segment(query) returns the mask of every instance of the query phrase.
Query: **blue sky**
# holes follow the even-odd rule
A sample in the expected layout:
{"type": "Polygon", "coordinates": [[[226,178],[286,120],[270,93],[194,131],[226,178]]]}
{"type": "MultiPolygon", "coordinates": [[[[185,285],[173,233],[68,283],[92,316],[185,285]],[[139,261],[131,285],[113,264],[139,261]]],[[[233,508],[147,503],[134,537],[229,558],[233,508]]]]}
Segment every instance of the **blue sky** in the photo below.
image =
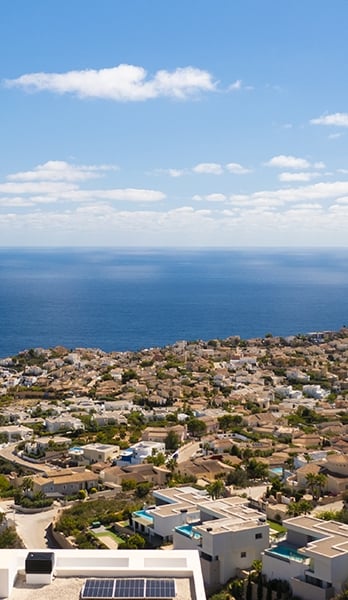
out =
{"type": "Polygon", "coordinates": [[[0,26],[1,77],[0,96],[0,246],[346,246],[348,238],[348,158],[347,1],[280,0],[73,0],[47,1],[2,0],[0,26]]]}

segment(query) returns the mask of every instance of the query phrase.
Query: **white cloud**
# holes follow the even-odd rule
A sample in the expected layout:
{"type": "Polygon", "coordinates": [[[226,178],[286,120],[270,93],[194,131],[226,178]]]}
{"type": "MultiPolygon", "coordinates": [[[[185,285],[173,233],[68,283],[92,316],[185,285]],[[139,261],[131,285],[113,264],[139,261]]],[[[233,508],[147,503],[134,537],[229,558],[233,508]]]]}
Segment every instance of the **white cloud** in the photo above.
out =
{"type": "Polygon", "coordinates": [[[292,169],[306,169],[310,167],[310,163],[305,159],[296,157],[289,155],[279,155],[273,157],[265,163],[266,166],[279,168],[292,169]]]}
{"type": "Polygon", "coordinates": [[[311,172],[283,172],[278,175],[278,179],[283,182],[301,181],[304,182],[309,181],[320,176],[320,174],[319,173],[311,172]]]}
{"type": "Polygon", "coordinates": [[[337,139],[341,137],[342,137],[343,134],[341,133],[332,133],[328,135],[328,139],[337,139]]]}
{"type": "Polygon", "coordinates": [[[199,174],[209,174],[220,175],[223,173],[223,169],[221,165],[222,164],[214,163],[200,163],[193,167],[192,171],[199,174]]]}
{"type": "Polygon", "coordinates": [[[331,126],[348,127],[348,113],[344,113],[336,112],[338,113],[326,114],[314,119],[310,119],[310,123],[316,125],[326,125],[331,126]]]}
{"type": "Polygon", "coordinates": [[[169,169],[156,169],[151,173],[149,174],[154,174],[159,175],[164,174],[169,176],[173,178],[178,178],[183,176],[187,173],[187,169],[167,168],[169,169]]]}
{"type": "Polygon", "coordinates": [[[212,193],[204,196],[195,194],[192,198],[193,201],[202,201],[204,200],[210,202],[225,202],[227,199],[226,195],[221,193],[212,193]]]}
{"type": "Polygon", "coordinates": [[[74,201],[92,200],[98,198],[106,200],[138,202],[157,202],[165,199],[166,195],[160,191],[148,189],[128,188],[123,188],[117,189],[113,189],[79,190],[71,192],[67,195],[66,194],[67,199],[76,200],[74,201]]]}
{"type": "MultiPolygon", "coordinates": [[[[245,201],[264,200],[268,201],[273,200],[284,202],[298,202],[316,200],[326,200],[348,194],[348,181],[338,181],[329,183],[324,182],[293,188],[282,188],[277,190],[267,191],[267,190],[256,192],[247,196],[243,196],[245,201]]],[[[240,195],[234,195],[230,197],[233,202],[240,202],[240,195]]]]}
{"type": "Polygon", "coordinates": [[[115,67],[96,70],[90,69],[79,71],[71,71],[64,73],[37,73],[25,74],[15,79],[8,79],[4,82],[7,87],[15,87],[22,88],[28,91],[49,91],[61,94],[71,93],[81,98],[93,97],[120,101],[141,101],[161,97],[170,97],[180,99],[186,99],[202,92],[216,91],[217,84],[209,72],[190,66],[176,69],[172,72],[164,70],[157,71],[153,77],[149,77],[147,72],[143,67],[125,64],[121,64],[115,67]]]}
{"type": "Polygon", "coordinates": [[[53,160],[37,166],[31,171],[20,172],[7,176],[7,180],[12,181],[83,181],[100,177],[107,171],[115,171],[119,168],[115,165],[73,165],[63,161],[53,160]]]}
{"type": "Polygon", "coordinates": [[[20,182],[9,182],[0,184],[0,193],[11,194],[59,194],[70,193],[77,189],[77,185],[64,182],[50,181],[31,181],[25,182],[18,181],[20,182]]]}
{"type": "Polygon", "coordinates": [[[251,170],[247,168],[242,166],[241,164],[232,162],[233,163],[230,163],[226,164],[226,168],[230,173],[237,174],[245,174],[251,172],[251,170]]]}
{"type": "Polygon", "coordinates": [[[111,165],[72,165],[64,161],[49,161],[29,171],[20,172],[7,176],[7,182],[0,184],[0,204],[9,205],[8,195],[17,195],[11,202],[11,206],[26,206],[40,204],[46,204],[60,201],[71,202],[91,202],[97,199],[114,201],[137,202],[156,202],[164,200],[167,196],[159,190],[136,188],[123,188],[83,189],[79,186],[84,181],[104,176],[111,171],[116,171],[118,167],[111,165]],[[5,198],[1,198],[1,194],[6,194],[5,198]]]}
{"type": "Polygon", "coordinates": [[[237,91],[241,89],[242,87],[242,80],[236,80],[235,82],[229,85],[228,90],[231,91],[237,91]]]}

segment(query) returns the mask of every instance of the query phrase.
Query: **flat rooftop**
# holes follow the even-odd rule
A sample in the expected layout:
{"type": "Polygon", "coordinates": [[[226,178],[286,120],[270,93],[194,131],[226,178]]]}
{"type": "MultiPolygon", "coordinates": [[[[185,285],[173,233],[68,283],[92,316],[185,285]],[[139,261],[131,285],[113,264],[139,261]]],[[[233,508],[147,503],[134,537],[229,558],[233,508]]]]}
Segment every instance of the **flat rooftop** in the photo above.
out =
{"type": "Polygon", "coordinates": [[[27,584],[25,572],[26,560],[29,553],[39,554],[42,561],[43,550],[15,549],[0,549],[0,598],[10,600],[76,600],[80,600],[83,586],[88,579],[147,579],[170,579],[175,581],[175,595],[173,600],[206,600],[205,592],[198,551],[194,550],[56,550],[49,552],[54,554],[52,581],[50,576],[44,575],[35,575],[35,583],[27,584]]]}
{"type": "MultiPolygon", "coordinates": [[[[25,581],[25,575],[19,575],[10,595],[7,600],[58,600],[80,600],[81,591],[87,578],[70,577],[72,578],[56,578],[51,584],[43,585],[28,585],[25,581]]],[[[190,578],[174,578],[176,595],[173,600],[201,600],[192,594],[190,582],[190,578]]]]}

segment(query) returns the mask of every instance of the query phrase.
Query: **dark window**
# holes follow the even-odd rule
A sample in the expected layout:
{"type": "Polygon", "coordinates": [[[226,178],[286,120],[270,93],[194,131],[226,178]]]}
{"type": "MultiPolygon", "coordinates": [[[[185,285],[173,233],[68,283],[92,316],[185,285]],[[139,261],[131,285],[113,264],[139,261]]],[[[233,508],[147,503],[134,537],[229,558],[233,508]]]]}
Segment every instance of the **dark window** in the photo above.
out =
{"type": "Polygon", "coordinates": [[[262,539],[263,535],[262,533],[258,533],[255,535],[255,539],[262,539]]]}
{"type": "Polygon", "coordinates": [[[241,558],[247,557],[246,556],[246,552],[241,552],[241,558]]]}

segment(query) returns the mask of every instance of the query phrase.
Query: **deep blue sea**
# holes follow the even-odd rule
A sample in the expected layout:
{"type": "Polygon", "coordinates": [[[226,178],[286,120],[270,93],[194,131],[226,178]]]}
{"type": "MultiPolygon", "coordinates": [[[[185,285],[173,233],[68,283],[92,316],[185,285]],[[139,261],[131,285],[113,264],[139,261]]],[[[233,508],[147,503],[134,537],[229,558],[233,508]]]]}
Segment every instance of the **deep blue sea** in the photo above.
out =
{"type": "Polygon", "coordinates": [[[324,330],[336,330],[348,323],[348,249],[316,250],[250,250],[98,249],[0,249],[0,358],[28,348],[63,345],[69,348],[82,347],[100,348],[106,351],[124,351],[171,344],[178,340],[224,338],[233,335],[249,338],[267,334],[284,335],[324,330]]]}

